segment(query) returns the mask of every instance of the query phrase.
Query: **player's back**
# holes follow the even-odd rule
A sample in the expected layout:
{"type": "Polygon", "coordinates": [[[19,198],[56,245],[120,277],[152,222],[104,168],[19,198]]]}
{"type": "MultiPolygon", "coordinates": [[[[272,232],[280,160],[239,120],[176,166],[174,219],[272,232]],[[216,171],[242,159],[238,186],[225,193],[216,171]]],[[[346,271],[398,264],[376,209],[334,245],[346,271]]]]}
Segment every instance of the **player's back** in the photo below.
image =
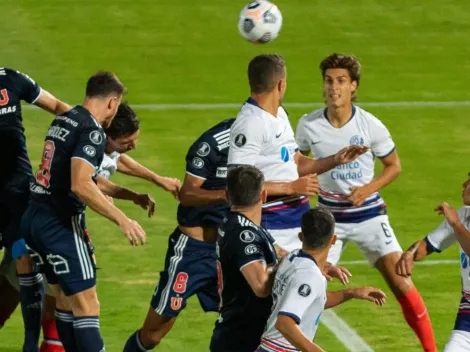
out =
{"type": "MultiPolygon", "coordinates": [[[[204,180],[201,188],[205,190],[222,190],[226,188],[227,166],[227,161],[229,149],[229,139],[231,126],[236,119],[233,118],[222,121],[206,131],[192,144],[187,153],[186,158],[186,173],[193,176],[204,180]]],[[[179,204],[177,216],[179,225],[189,227],[217,227],[222,221],[229,207],[226,202],[223,202],[204,206],[192,207],[179,204]]]]}
{"type": "Polygon", "coordinates": [[[52,207],[61,216],[69,217],[84,212],[85,204],[71,191],[71,168],[72,158],[77,158],[88,162],[97,170],[96,164],[100,165],[103,157],[106,138],[102,127],[90,113],[83,106],[77,106],[68,112],[55,118],[49,127],[46,137],[40,168],[36,174],[36,179],[31,188],[32,193],[31,198],[33,202],[52,207]]]}
{"type": "Polygon", "coordinates": [[[265,229],[254,224],[242,214],[230,211],[219,229],[219,235],[217,243],[217,252],[219,283],[219,288],[221,299],[220,315],[215,328],[211,344],[211,351],[244,351],[256,349],[258,343],[271,310],[272,302],[271,296],[263,298],[257,297],[241,272],[243,267],[255,261],[264,260],[268,266],[277,263],[276,253],[273,245],[274,241],[265,229]]]}
{"type": "Polygon", "coordinates": [[[272,294],[274,303],[265,331],[262,338],[261,346],[265,351],[279,350],[281,349],[290,351],[294,348],[282,335],[275,327],[279,315],[285,315],[294,319],[303,333],[308,339],[312,340],[316,332],[321,314],[323,312],[326,301],[326,280],[321,271],[312,257],[301,250],[297,250],[290,253],[286,257],[281,263],[276,273],[272,294]]]}
{"type": "Polygon", "coordinates": [[[2,173],[0,177],[0,188],[11,175],[16,172],[25,173],[31,175],[32,170],[26,147],[26,141],[22,119],[21,100],[25,100],[29,103],[34,103],[39,96],[41,91],[39,86],[30,77],[15,70],[7,68],[0,68],[0,147],[4,152],[2,158],[2,173]]]}

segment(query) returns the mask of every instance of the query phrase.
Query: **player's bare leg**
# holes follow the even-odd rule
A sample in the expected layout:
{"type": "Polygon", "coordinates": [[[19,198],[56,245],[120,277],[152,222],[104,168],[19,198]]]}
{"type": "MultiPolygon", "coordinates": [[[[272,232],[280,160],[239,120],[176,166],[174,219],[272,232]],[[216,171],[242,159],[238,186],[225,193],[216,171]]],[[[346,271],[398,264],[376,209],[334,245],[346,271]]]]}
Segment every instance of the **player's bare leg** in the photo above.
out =
{"type": "Polygon", "coordinates": [[[377,261],[375,265],[382,275],[398,301],[401,305],[404,316],[408,324],[414,331],[420,341],[424,351],[429,352],[436,352],[437,350],[431,322],[425,305],[418,291],[412,282],[410,278],[403,277],[396,274],[396,264],[400,258],[401,252],[393,252],[384,256],[377,261]]]}
{"type": "MultiPolygon", "coordinates": [[[[41,328],[42,304],[43,306],[44,293],[43,278],[41,274],[34,272],[34,262],[29,254],[20,255],[16,260],[16,266],[20,287],[20,297],[22,308],[22,312],[25,330],[25,336],[23,348],[23,352],[38,352],[39,339],[41,328]]],[[[15,253],[15,246],[19,241],[14,244],[12,253],[15,253]]]]}
{"type": "Polygon", "coordinates": [[[136,331],[128,340],[124,348],[124,352],[146,351],[155,348],[160,343],[163,338],[171,329],[176,321],[176,317],[169,317],[155,313],[154,308],[150,307],[146,318],[143,325],[142,329],[136,331]]]}
{"type": "Polygon", "coordinates": [[[20,301],[19,293],[9,282],[6,276],[2,275],[0,278],[0,328],[2,328],[7,320],[9,319],[17,307],[20,301]]]}

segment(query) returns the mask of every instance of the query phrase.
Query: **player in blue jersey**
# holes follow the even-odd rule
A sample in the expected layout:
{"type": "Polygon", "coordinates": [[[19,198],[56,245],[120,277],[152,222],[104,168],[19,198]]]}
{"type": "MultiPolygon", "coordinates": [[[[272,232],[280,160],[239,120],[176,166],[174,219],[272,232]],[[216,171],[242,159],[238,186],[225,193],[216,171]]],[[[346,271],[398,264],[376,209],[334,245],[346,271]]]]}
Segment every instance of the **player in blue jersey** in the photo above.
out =
{"type": "Polygon", "coordinates": [[[186,156],[186,176],[180,192],[180,203],[177,214],[178,226],[169,238],[164,270],[160,274],[160,281],[154,293],[143,327],[130,336],[124,348],[125,352],[145,351],[153,349],[171,329],[178,315],[185,307],[189,297],[197,295],[204,311],[217,311],[219,302],[217,283],[216,250],[217,228],[221,223],[228,208],[225,195],[230,128],[235,119],[227,119],[203,133],[191,146],[186,156]]]}
{"type": "MultiPolygon", "coordinates": [[[[21,218],[26,208],[29,197],[29,186],[33,179],[32,170],[26,146],[26,140],[23,123],[21,100],[35,105],[46,111],[56,114],[62,113],[70,109],[70,107],[39,86],[36,82],[27,75],[10,68],[0,68],[0,147],[4,152],[2,158],[2,168],[0,176],[0,232],[2,236],[0,246],[4,244],[8,253],[17,264],[17,271],[24,284],[29,283],[38,274],[31,274],[32,265],[23,239],[19,229],[21,218]]],[[[25,298],[32,286],[21,285],[21,294],[22,310],[25,326],[25,345],[37,346],[37,340],[36,336],[40,330],[40,307],[27,305],[25,298]]],[[[0,312],[0,326],[4,324],[12,312],[11,308],[12,304],[2,305],[0,312]]],[[[2,277],[0,290],[4,292],[10,289],[6,280],[2,277]]]]}
{"type": "Polygon", "coordinates": [[[264,177],[262,172],[254,166],[243,165],[230,169],[227,180],[227,196],[231,207],[218,231],[217,250],[217,265],[219,272],[219,290],[221,297],[220,314],[215,326],[210,345],[210,352],[252,352],[257,349],[273,303],[271,292],[278,260],[273,237],[261,226],[262,210],[262,203],[266,202],[267,194],[264,185],[264,177]]]}
{"type": "MultiPolygon", "coordinates": [[[[113,73],[99,71],[88,80],[84,103],[55,118],[47,132],[40,168],[31,187],[31,200],[22,219],[21,229],[31,250],[37,254],[36,258],[42,264],[46,277],[56,294],[56,313],[59,336],[67,351],[104,351],[104,343],[99,330],[99,305],[96,292],[95,268],[84,231],[84,211],[87,206],[117,224],[132,245],[144,244],[145,234],[139,224],[132,220],[107,200],[96,184],[96,172],[103,158],[106,140],[103,128],[109,126],[119,106],[125,87],[113,73]]],[[[42,299],[41,294],[30,295],[31,300],[28,304],[40,304],[42,299]]]]}

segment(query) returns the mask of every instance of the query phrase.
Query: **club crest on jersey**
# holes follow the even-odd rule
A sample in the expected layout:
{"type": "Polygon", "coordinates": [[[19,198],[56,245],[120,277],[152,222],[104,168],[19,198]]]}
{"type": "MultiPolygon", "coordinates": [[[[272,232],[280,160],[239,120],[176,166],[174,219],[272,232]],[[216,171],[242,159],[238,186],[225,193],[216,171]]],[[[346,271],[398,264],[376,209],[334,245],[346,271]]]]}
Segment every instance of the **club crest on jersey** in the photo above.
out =
{"type": "Polygon", "coordinates": [[[254,241],[255,237],[254,233],[248,230],[246,230],[240,233],[240,240],[245,243],[250,243],[254,241]]]}
{"type": "Polygon", "coordinates": [[[310,295],[311,291],[311,289],[309,285],[307,284],[303,284],[299,287],[298,292],[298,294],[303,297],[308,297],[310,295]]]}
{"type": "Polygon", "coordinates": [[[244,251],[246,255],[251,255],[259,252],[257,245],[251,244],[247,246],[246,246],[244,251]]]}
{"type": "Polygon", "coordinates": [[[350,140],[350,145],[364,145],[364,138],[358,135],[354,135],[350,140]]]}
{"type": "Polygon", "coordinates": [[[88,156],[92,157],[96,155],[96,150],[93,146],[87,145],[83,147],[83,152],[84,150],[85,154],[90,155],[88,156]]]}
{"type": "Polygon", "coordinates": [[[210,152],[211,149],[210,148],[209,144],[205,142],[202,142],[199,146],[197,151],[197,155],[203,157],[207,156],[210,152]]]}
{"type": "Polygon", "coordinates": [[[245,145],[246,143],[246,138],[243,134],[239,134],[235,137],[235,141],[234,143],[237,147],[241,147],[245,145]]]}
{"type": "Polygon", "coordinates": [[[193,157],[192,163],[195,168],[200,169],[204,166],[204,162],[201,158],[197,157],[195,157],[194,159],[193,157]]]}
{"type": "Polygon", "coordinates": [[[101,144],[103,139],[101,134],[100,132],[95,130],[90,133],[89,137],[93,144],[99,145],[101,144]]]}

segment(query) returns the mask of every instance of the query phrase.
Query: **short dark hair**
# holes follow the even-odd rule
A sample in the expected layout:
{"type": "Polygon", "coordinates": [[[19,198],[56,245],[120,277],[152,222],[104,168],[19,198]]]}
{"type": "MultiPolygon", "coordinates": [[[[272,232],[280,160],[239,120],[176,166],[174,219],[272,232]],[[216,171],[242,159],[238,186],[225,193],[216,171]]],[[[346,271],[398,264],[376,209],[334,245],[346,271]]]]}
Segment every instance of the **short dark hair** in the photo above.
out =
{"type": "Polygon", "coordinates": [[[324,247],[329,243],[334,233],[335,223],[334,217],[330,211],[322,207],[316,207],[303,214],[301,224],[303,236],[303,245],[310,249],[316,249],[324,247]]]}
{"type": "Polygon", "coordinates": [[[260,93],[269,92],[273,90],[281,79],[284,77],[285,71],[285,64],[284,60],[280,55],[274,54],[265,54],[254,57],[250,62],[248,68],[248,77],[251,90],[254,93],[260,93]]]}
{"type": "Polygon", "coordinates": [[[127,89],[115,74],[111,72],[105,71],[99,71],[90,77],[87,83],[86,90],[86,97],[107,97],[114,94],[121,96],[127,92],[127,89]]]}
{"type": "Polygon", "coordinates": [[[106,135],[114,139],[123,137],[127,137],[133,134],[139,130],[139,126],[140,122],[137,117],[137,115],[133,109],[129,106],[127,102],[122,102],[119,106],[116,114],[111,124],[105,131],[106,135]]]}
{"type": "MultiPolygon", "coordinates": [[[[320,64],[320,71],[321,69],[323,80],[325,77],[327,69],[345,69],[347,70],[352,81],[357,81],[357,87],[359,87],[360,80],[361,76],[361,64],[355,56],[351,55],[341,54],[337,53],[333,53],[324,59],[320,64]]],[[[357,99],[356,98],[355,94],[353,94],[353,100],[357,99]]]]}
{"type": "Polygon", "coordinates": [[[242,207],[246,207],[253,206],[261,200],[261,194],[264,183],[264,174],[257,168],[250,165],[242,165],[230,168],[227,177],[227,188],[229,201],[230,205],[242,207]]]}

